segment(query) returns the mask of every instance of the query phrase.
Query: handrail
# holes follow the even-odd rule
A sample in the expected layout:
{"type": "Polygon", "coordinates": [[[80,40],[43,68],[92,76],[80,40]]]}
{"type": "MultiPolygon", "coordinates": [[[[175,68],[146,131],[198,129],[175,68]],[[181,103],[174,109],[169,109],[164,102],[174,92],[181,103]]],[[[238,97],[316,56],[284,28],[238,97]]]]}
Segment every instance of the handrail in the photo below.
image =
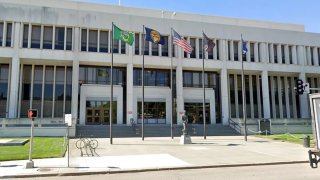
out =
{"type": "Polygon", "coordinates": [[[229,126],[234,129],[241,134],[241,125],[239,125],[239,123],[234,121],[230,118],[228,119],[229,123],[229,126]]]}

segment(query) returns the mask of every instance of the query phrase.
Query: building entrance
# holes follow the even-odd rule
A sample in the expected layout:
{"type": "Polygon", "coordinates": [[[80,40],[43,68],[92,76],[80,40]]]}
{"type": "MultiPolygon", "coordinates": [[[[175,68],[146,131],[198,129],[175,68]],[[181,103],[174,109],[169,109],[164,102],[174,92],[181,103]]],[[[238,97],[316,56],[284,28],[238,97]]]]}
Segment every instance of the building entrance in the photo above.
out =
{"type": "MultiPolygon", "coordinates": [[[[195,124],[203,124],[203,104],[201,103],[185,103],[185,108],[186,114],[188,117],[188,123],[195,124]]],[[[206,122],[206,124],[210,124],[210,103],[205,103],[206,122]]]]}
{"type": "MultiPolygon", "coordinates": [[[[86,101],[86,124],[89,125],[108,124],[109,124],[110,120],[110,102],[108,101],[86,101]]],[[[117,102],[115,101],[113,101],[113,108],[112,106],[113,112],[112,110],[113,114],[113,124],[116,124],[117,114],[117,102]]]]}

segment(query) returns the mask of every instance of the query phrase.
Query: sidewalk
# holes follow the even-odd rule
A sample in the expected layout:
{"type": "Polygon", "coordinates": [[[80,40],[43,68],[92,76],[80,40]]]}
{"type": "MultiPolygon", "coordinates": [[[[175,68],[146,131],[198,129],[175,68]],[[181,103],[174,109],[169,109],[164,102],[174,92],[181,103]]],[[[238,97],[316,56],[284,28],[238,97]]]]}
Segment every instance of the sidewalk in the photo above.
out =
{"type": "Polygon", "coordinates": [[[218,167],[243,166],[289,163],[307,163],[308,159],[307,148],[302,147],[302,145],[257,138],[249,136],[247,142],[245,142],[243,136],[211,136],[204,140],[203,137],[192,137],[193,144],[183,145],[179,145],[179,138],[174,138],[173,141],[170,137],[152,138],[146,137],[144,141],[139,138],[113,138],[113,145],[109,145],[109,139],[98,139],[99,145],[96,151],[99,156],[89,156],[80,157],[80,150],[76,148],[75,143],[77,139],[70,140],[70,154],[69,163],[70,167],[68,168],[68,160],[67,156],[63,158],[39,159],[34,160],[35,169],[25,169],[26,160],[20,161],[11,161],[1,162],[0,167],[0,178],[21,177],[49,176],[103,173],[134,172],[168,169],[182,169],[195,168],[218,167]]]}

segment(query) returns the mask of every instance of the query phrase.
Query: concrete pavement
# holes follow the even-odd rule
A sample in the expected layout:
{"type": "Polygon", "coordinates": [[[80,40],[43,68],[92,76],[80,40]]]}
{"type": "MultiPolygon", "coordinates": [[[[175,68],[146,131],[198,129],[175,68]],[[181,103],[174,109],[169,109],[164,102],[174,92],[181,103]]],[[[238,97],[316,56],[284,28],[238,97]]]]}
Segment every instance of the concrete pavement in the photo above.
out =
{"type": "Polygon", "coordinates": [[[170,139],[170,137],[150,138],[146,137],[144,141],[139,138],[113,138],[113,145],[109,145],[109,139],[98,139],[99,145],[95,152],[100,156],[80,157],[80,150],[75,146],[77,139],[70,139],[70,148],[69,169],[68,166],[68,160],[67,156],[63,158],[37,159],[34,160],[35,168],[31,169],[25,169],[26,160],[20,161],[11,161],[1,162],[0,167],[0,178],[19,177],[52,176],[89,174],[102,173],[110,173],[151,171],[165,169],[180,169],[197,168],[220,167],[245,166],[275,164],[308,163],[307,148],[302,147],[302,145],[264,139],[249,136],[247,142],[245,142],[243,136],[210,136],[205,140],[201,137],[192,137],[193,144],[183,145],[179,145],[179,138],[170,139]]]}

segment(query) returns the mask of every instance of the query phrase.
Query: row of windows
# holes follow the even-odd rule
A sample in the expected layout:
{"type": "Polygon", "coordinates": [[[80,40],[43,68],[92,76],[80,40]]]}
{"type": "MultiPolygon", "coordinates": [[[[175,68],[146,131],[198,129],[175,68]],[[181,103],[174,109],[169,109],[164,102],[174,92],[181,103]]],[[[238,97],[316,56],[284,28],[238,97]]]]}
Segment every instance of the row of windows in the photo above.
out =
{"type": "Polygon", "coordinates": [[[64,50],[72,50],[72,35],[73,29],[70,27],[65,27],[63,26],[59,27],[42,25],[38,25],[24,24],[23,27],[23,34],[22,47],[25,48],[47,49],[64,50]]]}
{"type": "MultiPolygon", "coordinates": [[[[72,50],[73,36],[73,27],[43,25],[27,24],[23,24],[23,30],[22,47],[25,48],[50,49],[63,50],[72,50]]],[[[81,51],[111,53],[111,30],[81,29],[81,51]]],[[[268,63],[291,64],[304,64],[303,62],[299,62],[298,50],[297,46],[292,45],[288,45],[268,43],[266,47],[267,59],[268,63]]],[[[258,42],[247,42],[247,46],[248,52],[246,56],[243,56],[241,50],[241,42],[239,41],[227,40],[226,47],[227,59],[233,61],[261,62],[261,48],[258,42]]],[[[164,36],[165,40],[165,45],[160,45],[154,44],[148,41],[143,42],[144,36],[140,33],[135,33],[134,54],[137,55],[142,55],[142,54],[154,56],[170,56],[169,47],[169,36],[164,36]],[[144,51],[142,49],[144,45],[144,51]]],[[[194,49],[191,54],[184,53],[184,58],[193,58],[202,59],[202,58],[220,60],[221,58],[219,52],[220,40],[215,39],[216,46],[212,49],[209,49],[207,54],[204,54],[202,46],[202,38],[187,37],[186,39],[194,49]]],[[[7,47],[12,47],[12,42],[13,22],[0,22],[0,45],[7,47]]],[[[303,55],[306,60],[305,65],[316,66],[320,65],[320,48],[305,46],[303,55]]],[[[115,40],[113,42],[113,53],[126,54],[126,45],[123,41],[115,40]]],[[[176,49],[173,45],[171,52],[174,57],[177,57],[176,49]]]]}
{"type": "Polygon", "coordinates": [[[21,96],[20,105],[20,118],[27,117],[27,113],[28,109],[38,109],[38,116],[42,118],[43,117],[63,117],[64,114],[70,114],[71,112],[72,83],[72,67],[60,66],[26,65],[22,65],[22,78],[20,82],[21,87],[20,92],[21,96]]]}
{"type": "Polygon", "coordinates": [[[9,65],[5,64],[0,64],[0,118],[2,118],[6,117],[7,101],[8,97],[8,93],[9,69],[9,65]]]}

